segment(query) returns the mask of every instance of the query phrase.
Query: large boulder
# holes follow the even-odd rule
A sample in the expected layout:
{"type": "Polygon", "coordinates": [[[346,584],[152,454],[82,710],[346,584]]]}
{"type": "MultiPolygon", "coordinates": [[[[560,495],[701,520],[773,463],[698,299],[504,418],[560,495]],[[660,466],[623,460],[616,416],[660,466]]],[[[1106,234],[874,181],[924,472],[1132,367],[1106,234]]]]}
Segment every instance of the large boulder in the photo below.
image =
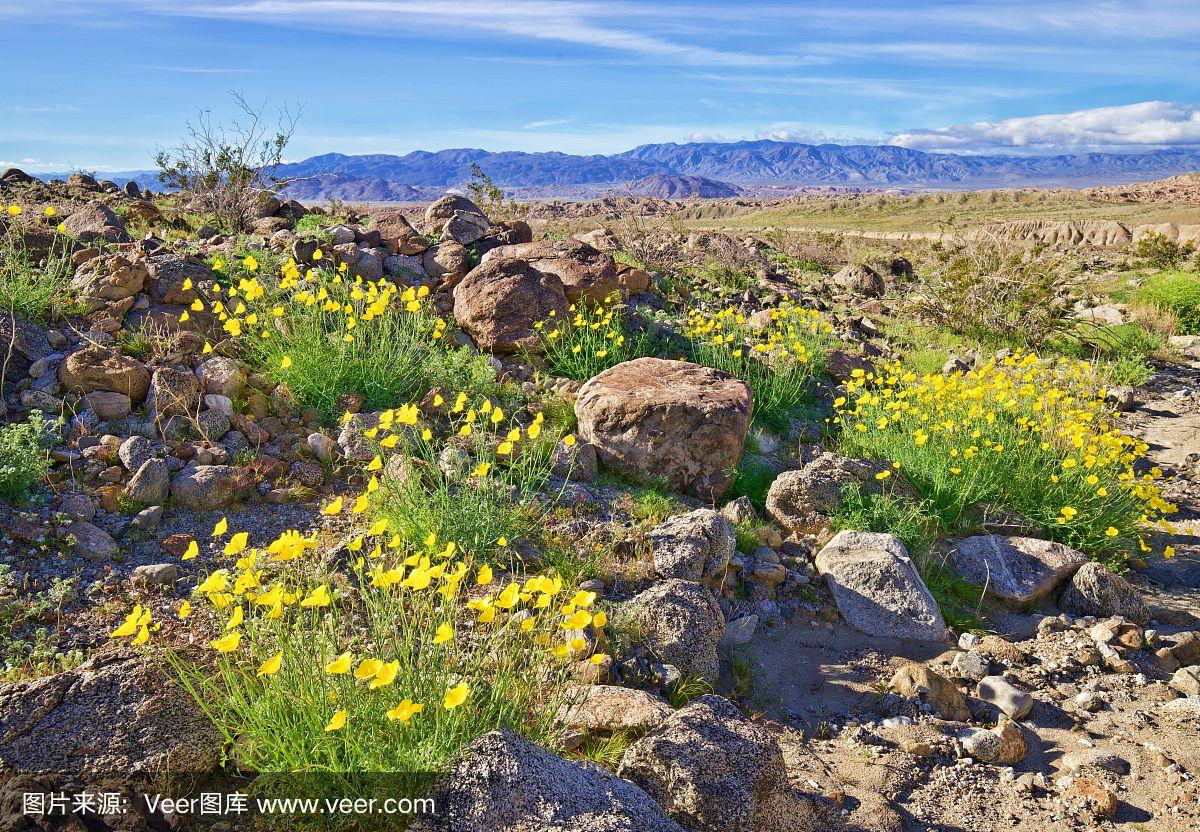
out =
{"type": "Polygon", "coordinates": [[[378,231],[384,244],[392,254],[405,255],[420,255],[429,248],[429,243],[411,225],[400,209],[386,209],[373,216],[372,230],[378,231]]]}
{"type": "Polygon", "coordinates": [[[565,316],[569,309],[561,282],[556,276],[541,272],[524,262],[515,260],[497,260],[480,265],[471,271],[454,290],[454,314],[459,326],[469,333],[480,348],[498,354],[509,354],[524,351],[541,352],[542,343],[534,325],[553,315],[565,316]]]}
{"type": "Polygon", "coordinates": [[[946,638],[947,628],[935,601],[899,539],[889,534],[846,530],[837,534],[818,554],[815,560],[816,567],[826,580],[841,614],[849,625],[869,635],[924,641],[941,641],[946,638]]]}
{"type": "Polygon", "coordinates": [[[513,259],[525,261],[540,271],[555,274],[562,281],[568,300],[573,303],[585,298],[595,302],[601,302],[620,291],[616,264],[612,257],[579,240],[563,239],[542,241],[498,247],[487,252],[482,259],[483,264],[494,260],[513,259]]]}
{"type": "Polygon", "coordinates": [[[103,652],[77,668],[26,682],[0,684],[0,764],[7,770],[18,772],[67,772],[98,775],[138,773],[167,774],[207,774],[215,769],[221,758],[222,738],[193,698],[173,682],[170,675],[153,658],[128,650],[103,652]]]}
{"type": "Polygon", "coordinates": [[[148,262],[150,277],[147,290],[152,300],[157,303],[180,305],[189,305],[199,298],[198,289],[202,284],[215,281],[218,277],[205,263],[196,258],[189,258],[175,253],[167,253],[151,257],[148,262]]]}
{"type": "Polygon", "coordinates": [[[650,734],[631,745],[624,753],[618,773],[640,787],[685,829],[709,832],[824,832],[843,828],[837,809],[791,788],[782,751],[771,733],[742,716],[734,705],[718,695],[704,695],[671,716],[650,734]]]}
{"type": "Polygon", "coordinates": [[[1023,607],[1044,599],[1088,561],[1085,555],[1062,544],[1035,538],[997,535],[979,535],[955,541],[949,555],[950,563],[958,574],[970,583],[986,587],[988,595],[1009,606],[1023,607]]]}
{"type": "Polygon", "coordinates": [[[507,730],[495,730],[481,736],[463,748],[458,761],[431,796],[437,808],[434,816],[417,818],[410,828],[417,832],[683,832],[644,791],[591,762],[567,761],[507,730]]]}
{"type": "Polygon", "coordinates": [[[681,361],[641,358],[615,365],[582,385],[574,405],[581,437],[594,445],[602,465],[646,481],[664,481],[671,489],[707,500],[719,500],[728,489],[741,455],[751,416],[752,394],[748,385],[719,370],[681,361]]]}
{"type": "Polygon", "coordinates": [[[80,298],[88,302],[91,308],[99,308],[107,302],[123,300],[132,297],[142,290],[149,273],[144,261],[138,258],[130,259],[120,255],[93,257],[72,277],[72,287],[80,298]]]}
{"type": "Polygon", "coordinates": [[[850,264],[834,274],[832,279],[835,284],[852,293],[864,297],[873,298],[881,296],[884,292],[886,287],[885,281],[876,271],[865,265],[859,264],[850,264]]]}
{"type": "Polygon", "coordinates": [[[1061,593],[1058,604],[1061,611],[1077,616],[1093,616],[1102,618],[1114,616],[1120,616],[1134,623],[1145,624],[1150,618],[1149,610],[1137,588],[1122,576],[1114,574],[1101,564],[1089,561],[1081,566],[1061,593]]]}
{"type": "Polygon", "coordinates": [[[125,243],[131,240],[120,217],[101,202],[93,201],[76,210],[62,222],[63,232],[83,242],[102,240],[112,243],[125,243]]]}
{"type": "Polygon", "coordinates": [[[658,574],[665,578],[676,578],[718,586],[723,580],[736,546],[733,526],[719,513],[710,509],[699,509],[689,513],[672,516],[652,530],[647,537],[658,574]]]}
{"type": "Polygon", "coordinates": [[[663,660],[673,665],[683,673],[715,681],[719,672],[717,644],[724,632],[724,616],[718,600],[710,590],[698,583],[677,579],[667,579],[641,592],[628,602],[626,611],[645,645],[663,660]]]}
{"type": "Polygon", "coordinates": [[[171,497],[182,507],[197,511],[214,510],[228,505],[243,496],[252,489],[254,482],[248,472],[239,467],[224,465],[189,465],[179,472],[171,482],[171,497]]]}
{"type": "Polygon", "coordinates": [[[487,234],[490,224],[482,210],[469,199],[464,196],[456,194],[447,194],[428,206],[425,215],[425,227],[429,233],[467,245],[479,240],[487,234]]]}
{"type": "Polygon", "coordinates": [[[816,533],[829,526],[830,518],[842,502],[846,489],[855,485],[862,494],[888,494],[905,499],[916,499],[917,493],[908,480],[885,461],[847,458],[814,446],[803,455],[801,468],[783,472],[771,483],[765,505],[768,516],[787,531],[802,533],[816,533]]]}
{"type": "Polygon", "coordinates": [[[435,281],[441,281],[444,287],[449,290],[457,286],[471,269],[470,255],[462,245],[452,240],[446,240],[437,246],[427,249],[422,256],[422,267],[427,275],[435,281]]]}
{"type": "Polygon", "coordinates": [[[98,390],[112,391],[128,395],[132,401],[144,401],[150,384],[150,371],[136,360],[112,349],[100,346],[91,346],[69,354],[60,366],[59,377],[67,391],[82,394],[98,390]]]}

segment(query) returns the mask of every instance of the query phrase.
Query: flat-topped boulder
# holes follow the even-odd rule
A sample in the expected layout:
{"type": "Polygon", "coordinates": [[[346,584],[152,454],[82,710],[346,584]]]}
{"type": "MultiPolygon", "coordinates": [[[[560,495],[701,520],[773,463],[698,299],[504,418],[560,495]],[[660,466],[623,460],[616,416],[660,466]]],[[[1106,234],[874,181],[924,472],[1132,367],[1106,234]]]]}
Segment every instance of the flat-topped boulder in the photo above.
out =
{"type": "Polygon", "coordinates": [[[986,587],[988,595],[1009,606],[1019,607],[1038,602],[1049,595],[1088,561],[1086,556],[1060,543],[1029,537],[994,535],[979,535],[955,541],[949,556],[950,563],[960,576],[971,583],[986,587]]]}
{"type": "Polygon", "coordinates": [[[752,394],[748,385],[725,372],[686,362],[644,357],[613,366],[582,385],[574,405],[581,437],[593,444],[602,465],[643,481],[665,481],[669,488],[707,500],[719,500],[729,487],[741,455],[751,416],[752,394]]]}
{"type": "Polygon", "coordinates": [[[521,244],[501,246],[488,251],[481,262],[508,259],[523,260],[540,271],[555,274],[562,281],[568,300],[573,303],[585,298],[598,303],[620,291],[617,267],[612,257],[577,239],[545,240],[521,244]]]}

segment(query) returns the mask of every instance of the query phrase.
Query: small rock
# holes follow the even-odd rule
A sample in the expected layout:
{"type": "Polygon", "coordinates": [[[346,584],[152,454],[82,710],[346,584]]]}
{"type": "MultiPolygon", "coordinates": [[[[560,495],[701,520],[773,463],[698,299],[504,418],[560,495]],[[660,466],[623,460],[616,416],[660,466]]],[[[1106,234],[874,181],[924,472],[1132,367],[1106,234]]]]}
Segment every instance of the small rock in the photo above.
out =
{"type": "Polygon", "coordinates": [[[174,564],[165,563],[161,564],[151,564],[139,566],[134,569],[132,578],[136,582],[148,585],[167,586],[173,586],[179,576],[178,569],[174,564]]]}
{"type": "Polygon", "coordinates": [[[976,697],[997,707],[1012,719],[1020,720],[1026,716],[1032,707],[1034,700],[1030,694],[1017,688],[1001,676],[990,676],[983,679],[978,683],[975,693],[976,697]]]}

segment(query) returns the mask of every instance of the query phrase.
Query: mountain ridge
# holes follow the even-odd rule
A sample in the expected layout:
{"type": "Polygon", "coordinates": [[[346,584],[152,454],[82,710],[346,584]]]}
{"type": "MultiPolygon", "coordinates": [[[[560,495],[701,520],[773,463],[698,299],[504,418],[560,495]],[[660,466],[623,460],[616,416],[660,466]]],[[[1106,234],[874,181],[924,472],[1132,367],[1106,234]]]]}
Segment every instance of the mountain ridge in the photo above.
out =
{"type": "MultiPolygon", "coordinates": [[[[621,153],[580,155],[560,152],[490,151],[478,148],[455,148],[438,151],[414,151],[405,155],[325,153],[279,166],[279,175],[296,180],[288,189],[290,196],[313,200],[336,198],[369,201],[418,200],[470,181],[472,165],[477,164],[500,186],[527,198],[551,191],[554,195],[646,190],[699,196],[738,193],[755,186],[845,186],[867,188],[922,187],[961,189],[1000,187],[1085,187],[1142,181],[1200,170],[1200,148],[1170,148],[1137,153],[1099,152],[1042,156],[973,155],[928,152],[891,145],[809,144],[768,140],[644,144],[621,153]]],[[[133,179],[152,188],[158,183],[153,171],[133,171],[107,176],[117,182],[133,179]]]]}

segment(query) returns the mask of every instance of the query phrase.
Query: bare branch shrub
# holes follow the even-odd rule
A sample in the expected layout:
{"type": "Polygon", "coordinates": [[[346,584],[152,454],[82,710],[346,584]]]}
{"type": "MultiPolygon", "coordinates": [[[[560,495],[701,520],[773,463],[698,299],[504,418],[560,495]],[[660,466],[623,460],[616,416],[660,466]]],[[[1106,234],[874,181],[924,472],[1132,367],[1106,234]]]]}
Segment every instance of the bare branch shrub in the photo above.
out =
{"type": "Polygon", "coordinates": [[[240,114],[226,125],[216,123],[211,110],[199,110],[196,121],[187,123],[185,137],[174,150],[158,150],[154,160],[160,170],[159,179],[166,187],[190,194],[193,207],[216,225],[230,232],[247,231],[255,219],[262,193],[283,187],[288,182],[276,174],[300,116],[300,111],[292,112],[286,105],[279,110],[275,127],[269,126],[265,116],[266,104],[254,109],[240,93],[230,92],[240,114]]]}

